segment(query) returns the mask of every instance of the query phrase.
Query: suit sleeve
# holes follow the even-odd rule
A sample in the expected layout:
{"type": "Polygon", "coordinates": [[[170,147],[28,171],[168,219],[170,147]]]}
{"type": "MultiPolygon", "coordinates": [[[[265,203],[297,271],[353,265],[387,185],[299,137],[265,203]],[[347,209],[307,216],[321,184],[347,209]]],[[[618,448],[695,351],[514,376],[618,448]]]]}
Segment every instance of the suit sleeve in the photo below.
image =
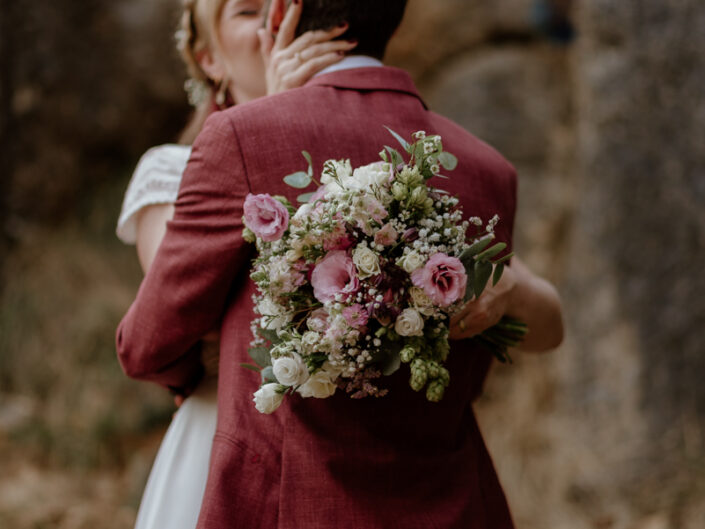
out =
{"type": "Polygon", "coordinates": [[[243,238],[243,204],[249,189],[245,168],[235,130],[226,115],[218,113],[209,118],[193,147],[193,151],[185,172],[175,207],[174,219],[167,224],[167,231],[150,270],[145,277],[135,300],[117,329],[116,343],[119,360],[124,371],[129,377],[152,381],[181,393],[190,393],[202,376],[198,342],[203,335],[219,326],[233,282],[248,262],[251,250],[243,238]]]}

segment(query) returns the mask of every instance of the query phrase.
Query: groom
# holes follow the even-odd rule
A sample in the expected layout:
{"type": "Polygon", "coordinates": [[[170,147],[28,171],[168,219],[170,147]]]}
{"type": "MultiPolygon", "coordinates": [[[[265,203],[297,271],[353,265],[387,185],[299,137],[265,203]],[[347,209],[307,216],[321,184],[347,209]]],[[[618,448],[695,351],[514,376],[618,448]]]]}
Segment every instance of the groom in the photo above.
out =
{"type": "Polygon", "coordinates": [[[454,342],[448,363],[452,379],[442,403],[431,403],[409,389],[404,368],[388,379],[389,396],[355,400],[340,392],[328,399],[290,397],[273,416],[256,412],[251,396],[259,387],[259,376],[243,368],[251,335],[253,283],[247,277],[253,248],[243,240],[243,204],[248,193],[282,194],[294,202],[296,194],[282,182],[282,177],[306,165],[300,151],[309,150],[319,171],[325,159],[350,158],[354,167],[375,161],[383,145],[393,142],[384,125],[408,138],[417,129],[443,136],[444,149],[457,155],[460,163],[450,179],[432,183],[459,197],[464,210],[487,219],[499,213],[498,239],[510,244],[515,207],[516,181],[514,170],[498,153],[450,121],[428,110],[406,72],[381,65],[386,46],[401,20],[407,0],[306,0],[301,30],[349,22],[348,38],[360,41],[353,56],[299,88],[212,115],[194,145],[176,205],[175,214],[155,260],[117,334],[118,355],[126,374],[187,393],[197,384],[202,370],[195,343],[216,325],[221,329],[218,423],[199,528],[365,529],[418,528],[510,529],[513,525],[503,494],[470,406],[489,365],[489,355],[468,342],[454,342]]]}

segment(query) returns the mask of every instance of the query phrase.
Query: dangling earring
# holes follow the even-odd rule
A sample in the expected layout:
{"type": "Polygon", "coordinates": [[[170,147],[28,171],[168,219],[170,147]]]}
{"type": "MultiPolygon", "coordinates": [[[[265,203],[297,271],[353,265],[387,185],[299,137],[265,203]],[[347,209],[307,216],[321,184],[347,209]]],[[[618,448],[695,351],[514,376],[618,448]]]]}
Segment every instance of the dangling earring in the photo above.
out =
{"type": "Polygon", "coordinates": [[[225,78],[218,83],[215,98],[215,102],[218,107],[224,109],[227,97],[228,87],[229,84],[225,78]]]}

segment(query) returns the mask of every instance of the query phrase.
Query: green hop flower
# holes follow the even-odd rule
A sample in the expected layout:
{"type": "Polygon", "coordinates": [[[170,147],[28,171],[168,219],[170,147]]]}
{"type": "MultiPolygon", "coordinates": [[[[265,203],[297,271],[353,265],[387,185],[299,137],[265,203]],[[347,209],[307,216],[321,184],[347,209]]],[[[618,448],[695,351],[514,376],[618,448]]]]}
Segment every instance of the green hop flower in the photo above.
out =
{"type": "Polygon", "coordinates": [[[420,391],[425,385],[428,379],[428,376],[425,363],[422,359],[416,358],[411,365],[411,373],[410,384],[411,388],[415,391],[420,391]]]}
{"type": "Polygon", "coordinates": [[[428,377],[432,379],[437,379],[440,375],[440,373],[441,365],[434,361],[429,361],[426,365],[427,369],[428,377]]]}
{"type": "Polygon", "coordinates": [[[415,188],[414,188],[409,199],[409,205],[413,207],[414,206],[424,206],[427,198],[428,198],[427,193],[425,186],[420,186],[415,188]]]}
{"type": "Polygon", "coordinates": [[[401,362],[406,363],[410,363],[415,357],[418,351],[413,347],[407,344],[400,352],[400,356],[401,362]]]}
{"type": "Polygon", "coordinates": [[[255,243],[256,241],[256,236],[253,231],[246,227],[245,227],[243,231],[243,236],[244,240],[250,243],[255,243]]]}
{"type": "Polygon", "coordinates": [[[447,332],[442,334],[439,338],[435,340],[435,345],[434,349],[442,361],[446,360],[450,351],[450,345],[447,338],[447,332]]]}
{"type": "Polygon", "coordinates": [[[426,396],[428,401],[433,402],[438,402],[442,400],[444,394],[445,388],[444,384],[439,380],[434,380],[429,383],[426,392],[426,396]]]}
{"type": "Polygon", "coordinates": [[[438,380],[443,383],[444,387],[448,387],[450,380],[450,376],[449,372],[446,368],[442,367],[441,366],[439,375],[438,380]]]}
{"type": "Polygon", "coordinates": [[[393,184],[392,189],[392,194],[397,201],[402,201],[406,199],[408,195],[409,190],[407,186],[398,181],[393,184]]]}
{"type": "Polygon", "coordinates": [[[397,177],[397,181],[408,186],[413,189],[422,184],[424,180],[417,167],[405,167],[397,177]]]}

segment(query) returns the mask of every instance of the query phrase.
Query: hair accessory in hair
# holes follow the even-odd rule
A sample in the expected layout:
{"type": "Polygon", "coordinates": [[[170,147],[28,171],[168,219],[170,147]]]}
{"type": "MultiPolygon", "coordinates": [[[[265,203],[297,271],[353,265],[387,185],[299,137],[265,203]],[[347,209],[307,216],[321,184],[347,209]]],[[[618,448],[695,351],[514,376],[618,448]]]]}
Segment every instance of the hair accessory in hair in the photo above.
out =
{"type": "Polygon", "coordinates": [[[184,84],[184,88],[187,94],[189,104],[194,107],[197,107],[208,99],[210,92],[208,85],[204,82],[193,78],[188,78],[184,84]]]}

